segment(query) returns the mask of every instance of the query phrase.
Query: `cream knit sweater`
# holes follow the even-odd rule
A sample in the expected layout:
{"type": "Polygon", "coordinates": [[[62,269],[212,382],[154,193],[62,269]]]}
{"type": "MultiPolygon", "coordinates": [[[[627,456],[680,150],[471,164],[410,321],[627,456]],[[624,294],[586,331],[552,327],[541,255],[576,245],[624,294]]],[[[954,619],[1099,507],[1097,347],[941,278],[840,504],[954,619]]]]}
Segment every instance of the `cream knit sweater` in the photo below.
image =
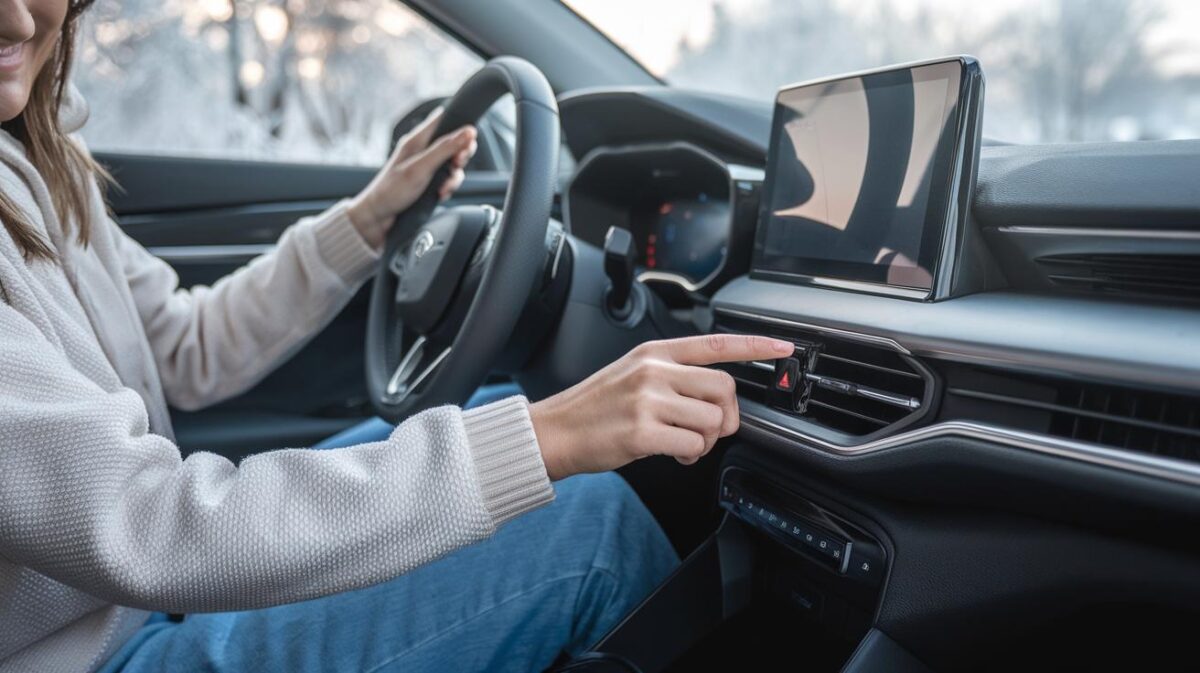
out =
{"type": "MultiPolygon", "coordinates": [[[[196,453],[183,460],[172,440],[167,404],[194,410],[251,388],[333,317],[374,269],[377,257],[348,222],[343,205],[294,225],[284,234],[275,250],[209,288],[179,289],[174,271],[130,239],[106,216],[97,187],[91,189],[93,235],[89,246],[78,246],[56,218],[45,184],[12,137],[0,131],[0,187],[43,231],[63,262],[27,261],[0,227],[0,553],[0,671],[85,671],[97,668],[144,622],[148,610],[187,612],[251,609],[313,598],[388,580],[451,551],[489,536],[500,524],[553,498],[524,400],[516,397],[466,413],[450,406],[421,413],[398,427],[386,442],[333,451],[283,450],[259,454],[236,465],[212,453],[196,453]]],[[[73,132],[86,120],[86,108],[74,90],[63,112],[63,125],[73,132]]]]}

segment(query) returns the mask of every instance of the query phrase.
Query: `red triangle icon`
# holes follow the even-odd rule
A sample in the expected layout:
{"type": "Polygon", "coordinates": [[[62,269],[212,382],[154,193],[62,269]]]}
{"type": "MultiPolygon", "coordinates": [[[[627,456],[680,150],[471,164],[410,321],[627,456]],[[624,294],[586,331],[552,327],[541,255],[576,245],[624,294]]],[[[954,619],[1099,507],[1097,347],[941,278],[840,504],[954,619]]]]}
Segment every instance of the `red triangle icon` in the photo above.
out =
{"type": "Polygon", "coordinates": [[[782,376],[779,380],[777,385],[781,388],[790,388],[790,379],[789,374],[786,370],[782,376]]]}

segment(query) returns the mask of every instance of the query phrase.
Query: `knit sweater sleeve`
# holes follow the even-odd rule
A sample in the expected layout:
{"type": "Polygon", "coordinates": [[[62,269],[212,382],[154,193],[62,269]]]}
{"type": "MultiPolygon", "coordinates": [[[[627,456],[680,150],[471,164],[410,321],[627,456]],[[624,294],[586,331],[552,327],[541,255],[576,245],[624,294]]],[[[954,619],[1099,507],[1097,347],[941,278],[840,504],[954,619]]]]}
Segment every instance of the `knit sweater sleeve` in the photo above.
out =
{"type": "Polygon", "coordinates": [[[379,256],[350,224],[343,201],[322,214],[302,220],[285,231],[275,249],[211,285],[183,289],[171,267],[145,250],[110,221],[106,222],[118,245],[130,289],[156,361],[167,401],[178,409],[195,410],[246,391],[284,361],[334,318],[374,269],[379,256]]]}
{"type": "Polygon", "coordinates": [[[0,302],[0,367],[5,382],[0,388],[0,553],[9,560],[106,600],[133,607],[180,612],[241,610],[297,601],[380,582],[491,534],[500,524],[553,498],[524,400],[516,396],[466,413],[450,406],[426,411],[399,425],[387,441],[332,451],[284,450],[256,455],[236,465],[214,454],[196,453],[184,460],[169,439],[148,432],[146,410],[138,395],[128,389],[104,390],[74,370],[63,355],[20,312],[0,302]]]}

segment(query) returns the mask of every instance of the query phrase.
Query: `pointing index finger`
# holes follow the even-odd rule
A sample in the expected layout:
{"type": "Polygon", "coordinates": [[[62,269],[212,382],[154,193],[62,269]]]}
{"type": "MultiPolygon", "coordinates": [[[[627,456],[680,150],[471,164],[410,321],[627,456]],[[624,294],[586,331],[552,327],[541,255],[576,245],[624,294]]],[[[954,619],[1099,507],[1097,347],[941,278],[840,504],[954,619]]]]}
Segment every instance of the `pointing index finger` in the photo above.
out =
{"type": "Polygon", "coordinates": [[[676,362],[688,365],[709,365],[722,362],[730,362],[784,358],[794,352],[794,345],[787,341],[754,335],[712,334],[669,340],[661,343],[667,355],[676,362]]]}

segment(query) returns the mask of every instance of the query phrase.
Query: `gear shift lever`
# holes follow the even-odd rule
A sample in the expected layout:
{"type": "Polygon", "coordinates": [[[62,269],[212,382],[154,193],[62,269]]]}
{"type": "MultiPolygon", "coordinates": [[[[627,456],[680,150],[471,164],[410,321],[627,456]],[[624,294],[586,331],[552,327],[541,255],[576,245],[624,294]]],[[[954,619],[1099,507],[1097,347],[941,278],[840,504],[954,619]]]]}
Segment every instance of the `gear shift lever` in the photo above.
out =
{"type": "Polygon", "coordinates": [[[624,228],[612,226],[607,231],[604,244],[604,271],[611,284],[606,299],[607,307],[616,319],[623,320],[630,315],[634,303],[631,296],[635,273],[636,251],[632,234],[624,228]]]}

